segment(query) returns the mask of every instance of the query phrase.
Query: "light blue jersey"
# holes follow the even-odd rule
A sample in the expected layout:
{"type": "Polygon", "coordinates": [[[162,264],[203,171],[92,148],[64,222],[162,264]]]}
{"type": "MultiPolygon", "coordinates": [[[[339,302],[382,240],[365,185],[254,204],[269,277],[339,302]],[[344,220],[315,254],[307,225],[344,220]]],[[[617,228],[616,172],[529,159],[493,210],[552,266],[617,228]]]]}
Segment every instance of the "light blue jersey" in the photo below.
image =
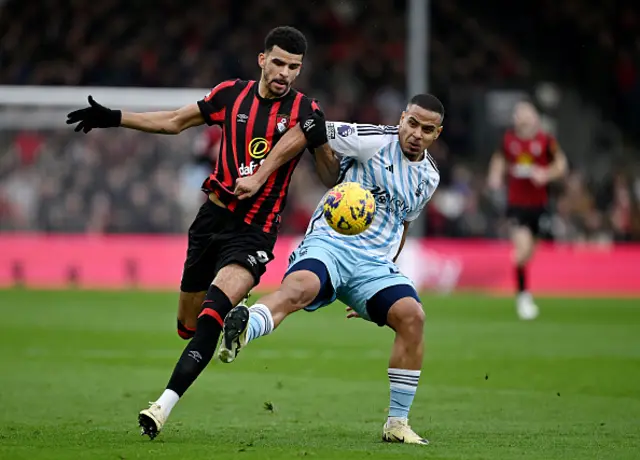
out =
{"type": "Polygon", "coordinates": [[[410,222],[416,219],[431,197],[439,182],[439,173],[434,161],[426,150],[423,161],[413,162],[407,159],[400,147],[398,136],[398,127],[328,122],[327,127],[329,145],[341,158],[341,172],[339,182],[358,182],[366,189],[370,190],[376,199],[376,214],[373,222],[367,230],[359,235],[349,236],[339,234],[332,229],[323,217],[323,201],[319,204],[307,229],[306,239],[330,238],[348,250],[360,251],[368,257],[391,260],[396,256],[401,242],[405,222],[410,222]]]}
{"type": "Polygon", "coordinates": [[[412,282],[400,273],[393,261],[397,254],[401,243],[405,223],[416,219],[432,196],[439,182],[440,177],[435,162],[425,150],[424,160],[413,162],[407,159],[401,149],[398,136],[398,127],[334,122],[327,122],[328,143],[341,160],[340,182],[357,182],[372,192],[376,200],[376,213],[373,223],[364,233],[352,236],[342,235],[334,231],[327,223],[323,216],[323,199],[314,213],[303,241],[290,257],[289,270],[306,269],[318,261],[325,267],[333,289],[330,297],[320,297],[305,309],[311,311],[333,302],[337,298],[353,308],[365,319],[370,319],[367,310],[367,301],[376,294],[389,287],[407,285],[415,291],[412,282]]]}

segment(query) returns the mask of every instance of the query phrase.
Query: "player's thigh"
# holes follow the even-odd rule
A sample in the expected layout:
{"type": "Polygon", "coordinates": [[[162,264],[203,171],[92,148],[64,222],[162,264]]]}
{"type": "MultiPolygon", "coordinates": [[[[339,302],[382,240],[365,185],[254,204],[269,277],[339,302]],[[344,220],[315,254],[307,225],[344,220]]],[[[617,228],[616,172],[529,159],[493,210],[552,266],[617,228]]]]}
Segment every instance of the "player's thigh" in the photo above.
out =
{"type": "Polygon", "coordinates": [[[244,298],[253,286],[257,285],[264,274],[268,264],[273,258],[273,249],[276,239],[276,235],[263,233],[261,229],[237,221],[231,224],[220,245],[216,259],[216,273],[214,284],[222,289],[232,301],[238,296],[237,303],[244,298]],[[234,292],[227,292],[223,285],[230,289],[234,292]]]}
{"type": "Polygon", "coordinates": [[[540,223],[545,213],[545,209],[542,207],[519,207],[513,206],[508,208],[507,215],[509,221],[512,240],[517,237],[522,239],[526,238],[533,240],[537,237],[540,232],[540,223]]]}
{"type": "Polygon", "coordinates": [[[419,297],[413,283],[405,276],[400,273],[393,264],[375,266],[363,264],[347,285],[339,294],[339,299],[351,307],[363,318],[373,322],[381,327],[388,324],[387,319],[389,311],[396,301],[405,298],[411,298],[420,303],[419,297]]]}
{"type": "Polygon", "coordinates": [[[521,207],[511,207],[508,211],[508,215],[510,226],[510,238],[517,252],[529,252],[535,243],[535,237],[539,229],[538,221],[540,216],[537,211],[521,207]]]}
{"type": "Polygon", "coordinates": [[[330,247],[325,247],[321,245],[313,246],[307,246],[303,244],[290,255],[289,264],[283,283],[290,287],[290,289],[295,289],[295,285],[304,283],[305,289],[304,296],[305,310],[314,311],[335,301],[336,293],[342,282],[343,276],[338,263],[330,247]]]}
{"type": "Polygon", "coordinates": [[[181,292],[187,294],[184,299],[190,298],[199,293],[207,291],[215,275],[220,241],[224,226],[224,217],[221,209],[208,200],[201,207],[188,232],[188,243],[180,287],[181,292]]]}

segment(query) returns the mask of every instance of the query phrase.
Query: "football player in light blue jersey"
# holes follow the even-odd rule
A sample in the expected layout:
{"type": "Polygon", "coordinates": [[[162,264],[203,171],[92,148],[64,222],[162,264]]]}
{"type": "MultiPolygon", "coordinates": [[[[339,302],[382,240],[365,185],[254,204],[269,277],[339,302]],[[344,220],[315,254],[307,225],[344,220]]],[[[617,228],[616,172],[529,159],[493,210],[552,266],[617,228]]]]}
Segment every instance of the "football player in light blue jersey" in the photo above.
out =
{"type": "Polygon", "coordinates": [[[441,134],[444,110],[440,101],[432,95],[420,94],[411,99],[402,115],[398,126],[385,126],[332,122],[326,124],[328,143],[319,148],[334,150],[336,163],[326,165],[324,183],[331,174],[339,182],[358,182],[373,193],[376,200],[376,216],[368,230],[354,236],[341,235],[334,231],[323,218],[321,201],[313,216],[304,239],[291,256],[288,269],[279,290],[260,299],[250,308],[240,304],[225,317],[223,339],[218,358],[230,363],[247,343],[271,332],[290,314],[301,309],[312,311],[339,300],[352,308],[356,315],[382,326],[388,326],[396,332],[389,363],[390,399],[388,418],[383,429],[383,441],[417,444],[428,444],[427,440],[416,434],[408,424],[408,414],[417,388],[423,360],[423,328],[425,316],[413,282],[400,273],[395,263],[404,243],[410,222],[417,219],[439,183],[439,172],[427,149],[441,134]]]}

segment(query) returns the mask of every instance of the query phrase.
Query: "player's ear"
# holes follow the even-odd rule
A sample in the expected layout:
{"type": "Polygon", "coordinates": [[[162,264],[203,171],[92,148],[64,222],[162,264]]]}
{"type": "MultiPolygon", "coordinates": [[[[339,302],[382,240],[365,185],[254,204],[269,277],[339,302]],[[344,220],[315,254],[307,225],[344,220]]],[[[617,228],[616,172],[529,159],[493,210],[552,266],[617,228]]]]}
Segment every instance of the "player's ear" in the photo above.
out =
{"type": "Polygon", "coordinates": [[[266,57],[265,53],[259,53],[258,58],[258,63],[260,68],[264,70],[266,62],[266,57]]]}

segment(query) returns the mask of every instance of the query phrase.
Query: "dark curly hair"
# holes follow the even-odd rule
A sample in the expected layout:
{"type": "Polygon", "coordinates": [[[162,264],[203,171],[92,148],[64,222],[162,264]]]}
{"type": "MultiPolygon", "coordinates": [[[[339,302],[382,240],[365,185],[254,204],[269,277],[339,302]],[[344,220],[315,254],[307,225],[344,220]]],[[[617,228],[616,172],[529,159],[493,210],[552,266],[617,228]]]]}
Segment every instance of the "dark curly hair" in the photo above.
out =
{"type": "Polygon", "coordinates": [[[303,33],[291,26],[281,26],[273,29],[266,35],[264,46],[264,52],[266,53],[272,50],[275,45],[287,52],[298,55],[305,55],[307,50],[307,41],[303,33]]]}

